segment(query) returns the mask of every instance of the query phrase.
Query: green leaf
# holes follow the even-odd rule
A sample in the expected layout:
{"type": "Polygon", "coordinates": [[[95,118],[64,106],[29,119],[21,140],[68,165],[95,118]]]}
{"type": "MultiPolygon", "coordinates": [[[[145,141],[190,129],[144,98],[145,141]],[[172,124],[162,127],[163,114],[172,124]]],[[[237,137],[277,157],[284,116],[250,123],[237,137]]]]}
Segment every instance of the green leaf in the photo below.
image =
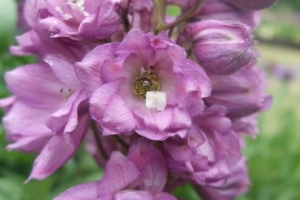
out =
{"type": "Polygon", "coordinates": [[[22,182],[22,178],[19,176],[13,174],[7,173],[6,176],[2,177],[0,175],[0,199],[3,200],[19,200],[21,195],[22,182]]]}
{"type": "Polygon", "coordinates": [[[52,177],[50,177],[45,180],[41,181],[36,180],[32,180],[28,183],[23,186],[22,191],[22,196],[21,200],[42,200],[49,199],[49,194],[52,187],[54,183],[54,178],[52,177]]]}

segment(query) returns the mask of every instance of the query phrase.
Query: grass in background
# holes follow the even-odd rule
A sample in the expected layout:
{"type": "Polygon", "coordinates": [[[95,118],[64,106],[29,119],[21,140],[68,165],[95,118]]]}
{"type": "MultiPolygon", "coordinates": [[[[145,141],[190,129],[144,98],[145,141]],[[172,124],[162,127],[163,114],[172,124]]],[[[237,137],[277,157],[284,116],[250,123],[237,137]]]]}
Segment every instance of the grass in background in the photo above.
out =
{"type": "Polygon", "coordinates": [[[294,71],[295,79],[289,82],[282,81],[273,76],[269,76],[269,92],[273,97],[273,103],[271,109],[261,114],[259,118],[259,123],[260,133],[256,139],[247,138],[247,145],[244,153],[248,159],[249,174],[252,184],[248,193],[237,199],[240,200],[264,200],[268,199],[281,200],[295,200],[300,198],[299,182],[300,178],[300,147],[299,143],[300,139],[300,120],[300,109],[299,105],[300,93],[300,81],[299,77],[300,67],[300,54],[299,50],[285,48],[261,44],[257,46],[262,55],[259,61],[261,66],[270,61],[282,66],[287,66],[294,71]]]}

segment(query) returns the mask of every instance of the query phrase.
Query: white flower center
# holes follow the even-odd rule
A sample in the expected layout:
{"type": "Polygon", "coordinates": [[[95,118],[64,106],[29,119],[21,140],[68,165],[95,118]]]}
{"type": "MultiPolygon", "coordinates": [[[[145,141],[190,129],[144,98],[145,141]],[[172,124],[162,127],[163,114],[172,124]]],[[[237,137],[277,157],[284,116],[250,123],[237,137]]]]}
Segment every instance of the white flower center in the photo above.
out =
{"type": "Polygon", "coordinates": [[[154,108],[158,110],[159,111],[163,111],[165,109],[166,103],[166,93],[159,91],[149,91],[147,92],[146,93],[146,107],[150,109],[150,108],[154,108]]]}
{"type": "Polygon", "coordinates": [[[88,16],[89,14],[89,13],[85,11],[84,2],[84,0],[67,0],[69,4],[70,2],[72,6],[72,4],[74,4],[80,8],[85,16],[88,16]]]}
{"type": "MultiPolygon", "coordinates": [[[[67,3],[71,5],[73,7],[71,8],[77,7],[83,12],[84,16],[88,16],[90,14],[85,11],[84,2],[84,0],[67,0],[67,3]]],[[[68,20],[73,18],[74,17],[70,14],[69,13],[65,13],[60,6],[57,6],[55,9],[63,16],[65,20],[68,20]]]]}
{"type": "Polygon", "coordinates": [[[61,7],[58,6],[55,8],[56,10],[57,11],[62,15],[65,20],[68,20],[73,18],[73,16],[69,14],[64,12],[61,7]]]}

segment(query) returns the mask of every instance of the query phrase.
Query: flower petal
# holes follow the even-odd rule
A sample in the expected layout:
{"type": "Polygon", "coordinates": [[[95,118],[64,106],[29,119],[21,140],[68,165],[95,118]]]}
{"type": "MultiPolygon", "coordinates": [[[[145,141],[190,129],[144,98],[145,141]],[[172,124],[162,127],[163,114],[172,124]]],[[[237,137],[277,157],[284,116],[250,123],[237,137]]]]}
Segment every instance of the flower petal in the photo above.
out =
{"type": "Polygon", "coordinates": [[[9,89],[18,97],[18,99],[33,107],[45,109],[49,109],[58,108],[63,104],[65,96],[61,91],[64,90],[68,90],[68,88],[57,79],[54,75],[48,65],[42,64],[32,64],[30,65],[26,65],[18,68],[6,73],[5,78],[7,84],[9,89]]]}
{"type": "Polygon", "coordinates": [[[99,197],[106,195],[113,194],[123,189],[124,189],[132,183],[136,181],[140,176],[140,172],[133,162],[119,152],[115,150],[111,155],[106,165],[104,173],[100,183],[98,187],[99,189],[99,197]]]}
{"type": "Polygon", "coordinates": [[[81,90],[77,90],[71,95],[66,103],[59,109],[55,112],[50,115],[46,121],[46,125],[54,132],[58,132],[61,131],[70,133],[71,132],[76,128],[78,122],[78,118],[79,106],[83,101],[87,99],[87,95],[81,90]]]}
{"type": "Polygon", "coordinates": [[[31,173],[27,181],[34,179],[42,180],[46,178],[50,175],[62,165],[74,154],[78,147],[86,131],[88,123],[90,119],[88,115],[83,116],[77,121],[79,122],[75,130],[71,133],[59,134],[54,135],[43,149],[39,156],[35,160],[33,168],[31,173]]]}
{"type": "Polygon", "coordinates": [[[74,69],[74,64],[69,60],[61,55],[62,56],[56,55],[49,55],[45,57],[45,61],[51,68],[53,72],[56,76],[62,82],[69,88],[74,91],[75,90],[81,87],[81,84],[76,75],[74,69]]]}
{"type": "Polygon", "coordinates": [[[121,133],[128,132],[133,130],[135,126],[135,119],[132,113],[118,93],[119,88],[122,83],[122,79],[117,81],[111,82],[103,85],[95,91],[90,101],[90,111],[92,116],[96,121],[107,129],[111,129],[112,133],[104,133],[105,134],[110,134],[114,133],[115,134],[121,133]]]}
{"type": "Polygon", "coordinates": [[[101,80],[100,74],[100,67],[98,66],[101,66],[105,60],[109,60],[113,57],[113,53],[117,47],[117,43],[109,43],[111,44],[106,44],[98,46],[89,53],[86,56],[81,62],[76,63],[75,72],[78,77],[86,90],[91,94],[102,84],[103,80],[101,80]]]}
{"type": "Polygon", "coordinates": [[[56,200],[94,200],[98,199],[98,186],[100,181],[95,181],[91,182],[75,186],[70,188],[62,193],[58,196],[53,199],[56,200]]]}
{"type": "Polygon", "coordinates": [[[162,191],[166,183],[167,179],[167,169],[166,162],[163,156],[159,150],[149,140],[143,139],[138,139],[135,143],[131,144],[128,155],[128,157],[131,161],[135,163],[135,164],[141,172],[143,180],[139,187],[141,190],[145,190],[153,193],[162,191]]]}

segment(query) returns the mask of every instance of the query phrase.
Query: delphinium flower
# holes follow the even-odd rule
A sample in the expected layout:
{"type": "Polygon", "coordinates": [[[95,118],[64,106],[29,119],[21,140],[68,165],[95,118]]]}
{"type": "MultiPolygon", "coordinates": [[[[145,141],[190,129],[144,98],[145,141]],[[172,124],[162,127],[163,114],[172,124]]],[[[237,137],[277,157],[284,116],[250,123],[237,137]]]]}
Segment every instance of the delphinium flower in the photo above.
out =
{"type": "Polygon", "coordinates": [[[235,0],[225,0],[223,1],[228,2],[239,8],[243,10],[256,10],[263,9],[271,5],[276,1],[274,0],[267,0],[263,1],[259,0],[239,0],[241,1],[235,0]]]}
{"type": "Polygon", "coordinates": [[[34,54],[37,58],[37,63],[23,66],[6,73],[5,80],[13,96],[0,100],[0,105],[6,112],[3,122],[10,143],[7,148],[27,152],[39,153],[28,179],[45,179],[72,157],[83,140],[86,140],[86,150],[104,170],[102,179],[72,187],[55,198],[56,200],[105,199],[162,199],[177,199],[171,192],[181,185],[191,184],[200,197],[207,199],[231,199],[247,191],[249,184],[246,166],[246,159],[241,155],[244,147],[243,133],[254,137],[257,133],[256,120],[258,113],[268,108],[270,104],[270,96],[265,93],[266,81],[263,71],[256,66],[257,51],[253,48],[254,42],[253,31],[259,23],[259,10],[270,5],[274,1],[253,1],[192,0],[188,1],[168,0],[63,0],[59,1],[41,0],[25,0],[23,14],[29,30],[17,38],[18,46],[11,46],[11,53],[18,55],[34,54]],[[166,15],[166,5],[178,5],[182,12],[176,18],[166,15]]]}
{"type": "Polygon", "coordinates": [[[199,67],[192,61],[187,59],[184,50],[177,45],[167,39],[166,34],[160,34],[155,37],[152,33],[144,34],[139,29],[132,29],[125,37],[122,42],[109,44],[97,47],[92,51],[80,62],[76,64],[78,76],[89,89],[95,89],[90,100],[90,112],[94,120],[102,127],[104,135],[110,135],[134,132],[152,140],[164,140],[168,137],[178,135],[184,138],[191,124],[191,117],[196,114],[202,112],[203,108],[202,98],[207,97],[210,93],[210,82],[203,69],[199,67]]]}

